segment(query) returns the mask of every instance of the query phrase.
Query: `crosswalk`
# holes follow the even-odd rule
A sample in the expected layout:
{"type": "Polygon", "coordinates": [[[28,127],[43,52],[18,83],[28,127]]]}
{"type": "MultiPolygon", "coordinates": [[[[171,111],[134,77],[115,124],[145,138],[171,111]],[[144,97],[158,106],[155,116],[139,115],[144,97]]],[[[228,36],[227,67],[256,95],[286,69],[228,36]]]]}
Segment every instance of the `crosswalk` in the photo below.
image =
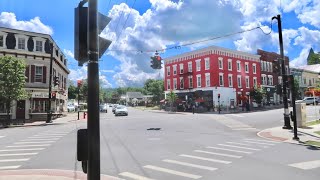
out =
{"type": "Polygon", "coordinates": [[[258,131],[260,130],[256,128],[246,124],[238,120],[233,119],[226,116],[210,116],[213,118],[218,122],[232,129],[232,130],[239,131],[258,131]]]}
{"type": "Polygon", "coordinates": [[[314,161],[310,161],[300,162],[287,165],[293,167],[304,170],[308,170],[318,168],[320,167],[320,160],[312,160],[314,161]]]}
{"type": "Polygon", "coordinates": [[[21,140],[13,143],[13,144],[6,146],[2,149],[0,149],[0,170],[2,170],[17,169],[21,167],[24,162],[28,161],[33,157],[37,155],[51,145],[59,140],[70,132],[63,131],[59,132],[50,130],[51,131],[47,131],[39,133],[21,140]]]}
{"type": "Polygon", "coordinates": [[[142,165],[143,169],[148,170],[148,175],[143,172],[143,174],[140,172],[133,172],[125,171],[118,174],[122,178],[137,180],[143,180],[166,179],[200,179],[206,176],[206,172],[214,172],[220,169],[226,168],[230,166],[239,159],[247,157],[255,153],[260,153],[267,148],[274,147],[281,142],[264,140],[260,139],[240,139],[235,141],[230,141],[223,143],[219,143],[206,146],[191,151],[183,154],[179,154],[171,159],[167,158],[162,160],[156,164],[152,164],[142,165]],[[156,173],[159,176],[154,177],[156,173]]]}

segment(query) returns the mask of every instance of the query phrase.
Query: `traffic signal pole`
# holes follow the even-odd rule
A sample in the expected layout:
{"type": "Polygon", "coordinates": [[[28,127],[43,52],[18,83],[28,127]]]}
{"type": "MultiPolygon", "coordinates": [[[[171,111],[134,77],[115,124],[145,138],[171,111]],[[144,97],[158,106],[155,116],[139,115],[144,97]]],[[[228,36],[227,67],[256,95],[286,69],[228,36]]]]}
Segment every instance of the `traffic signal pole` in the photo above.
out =
{"type": "Polygon", "coordinates": [[[52,95],[51,97],[52,93],[52,78],[53,78],[52,74],[53,58],[53,43],[50,43],[51,53],[50,59],[49,80],[49,90],[48,103],[47,114],[47,118],[46,123],[50,123],[51,121],[51,103],[52,95]]]}
{"type": "Polygon", "coordinates": [[[87,180],[100,180],[100,127],[99,121],[100,117],[99,110],[99,68],[98,64],[99,54],[99,49],[98,45],[99,41],[98,34],[98,22],[97,0],[89,0],[88,9],[88,43],[89,49],[88,54],[89,58],[88,65],[88,100],[87,98],[88,106],[88,119],[87,123],[88,131],[88,171],[87,180]]]}
{"type": "Polygon", "coordinates": [[[276,16],[271,19],[277,19],[278,23],[279,42],[280,47],[281,65],[282,71],[282,75],[283,83],[282,81],[283,89],[283,94],[284,112],[284,124],[283,129],[292,129],[292,127],[290,123],[290,118],[288,105],[287,90],[287,84],[288,79],[285,68],[285,62],[283,46],[282,30],[281,19],[280,15],[278,15],[276,16]]]}

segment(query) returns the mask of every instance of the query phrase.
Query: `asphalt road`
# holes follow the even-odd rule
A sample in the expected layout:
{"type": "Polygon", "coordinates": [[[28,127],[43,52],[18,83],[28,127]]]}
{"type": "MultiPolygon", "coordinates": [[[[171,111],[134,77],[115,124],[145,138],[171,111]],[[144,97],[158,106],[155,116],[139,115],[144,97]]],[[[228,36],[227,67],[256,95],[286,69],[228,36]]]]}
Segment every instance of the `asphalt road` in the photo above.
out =
{"type": "MultiPolygon", "coordinates": [[[[289,179],[293,180],[308,179],[318,179],[320,174],[319,150],[310,149],[304,146],[267,141],[261,138],[257,137],[256,133],[261,129],[282,125],[282,110],[278,110],[230,115],[200,114],[181,113],[171,114],[159,112],[136,110],[129,107],[129,117],[116,117],[111,113],[101,113],[101,173],[127,179],[141,179],[145,178],[165,180],[196,179],[227,179],[289,179]],[[159,130],[146,130],[150,128],[162,128],[159,130]]],[[[75,171],[81,171],[80,163],[76,161],[76,133],[77,129],[86,127],[86,120],[80,120],[53,125],[4,129],[0,130],[0,169],[63,169],[75,171]]]]}

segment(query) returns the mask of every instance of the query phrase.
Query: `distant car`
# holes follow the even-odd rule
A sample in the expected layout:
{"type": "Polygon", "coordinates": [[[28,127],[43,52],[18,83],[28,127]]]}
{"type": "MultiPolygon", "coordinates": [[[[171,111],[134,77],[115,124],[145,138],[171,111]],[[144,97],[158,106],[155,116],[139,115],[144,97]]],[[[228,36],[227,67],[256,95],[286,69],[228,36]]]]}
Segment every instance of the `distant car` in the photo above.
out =
{"type": "Polygon", "coordinates": [[[306,97],[302,100],[297,100],[296,103],[306,103],[306,105],[311,105],[309,104],[318,105],[319,101],[318,103],[318,98],[316,97],[306,97]]]}
{"type": "Polygon", "coordinates": [[[118,105],[115,110],[115,116],[124,115],[124,116],[128,116],[128,112],[127,107],[122,105],[118,105]]]}
{"type": "Polygon", "coordinates": [[[75,106],[73,105],[68,105],[67,108],[68,112],[71,112],[75,111],[75,106]]]}
{"type": "Polygon", "coordinates": [[[115,111],[118,105],[116,103],[114,106],[113,104],[112,111],[114,114],[115,112],[115,111]]]}
{"type": "Polygon", "coordinates": [[[100,107],[100,112],[106,112],[107,114],[107,108],[108,108],[106,104],[101,104],[100,107]]]}

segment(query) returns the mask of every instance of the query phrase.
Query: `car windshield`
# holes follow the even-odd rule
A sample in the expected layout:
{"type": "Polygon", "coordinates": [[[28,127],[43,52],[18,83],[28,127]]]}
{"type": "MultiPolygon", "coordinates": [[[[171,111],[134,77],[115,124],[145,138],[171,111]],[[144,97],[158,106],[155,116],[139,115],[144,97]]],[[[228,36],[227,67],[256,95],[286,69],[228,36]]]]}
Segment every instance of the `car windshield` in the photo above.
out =
{"type": "Polygon", "coordinates": [[[125,109],[127,107],[123,106],[117,106],[117,109],[125,109]]]}

